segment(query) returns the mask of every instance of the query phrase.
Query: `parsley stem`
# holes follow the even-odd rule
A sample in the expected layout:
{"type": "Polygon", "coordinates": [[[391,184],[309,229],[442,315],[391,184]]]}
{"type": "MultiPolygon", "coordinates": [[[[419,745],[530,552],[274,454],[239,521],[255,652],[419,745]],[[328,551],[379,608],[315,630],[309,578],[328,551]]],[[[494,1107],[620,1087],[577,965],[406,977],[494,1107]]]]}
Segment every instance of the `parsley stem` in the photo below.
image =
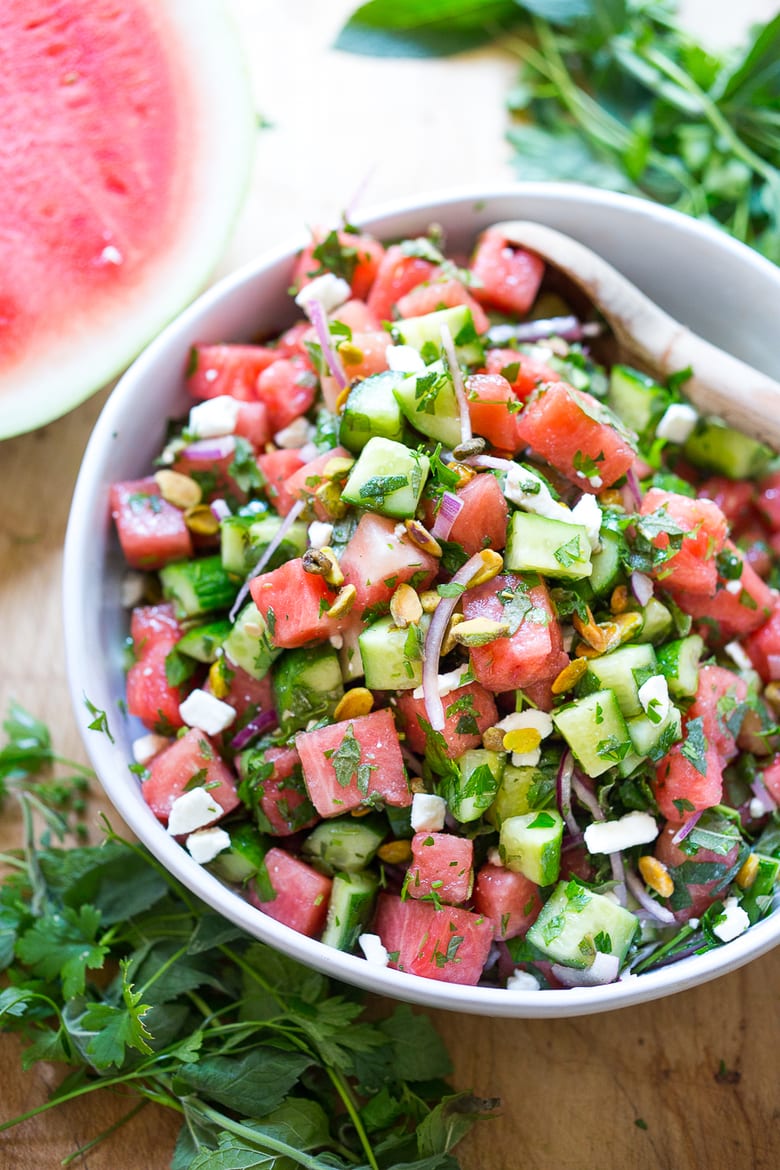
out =
{"type": "Polygon", "coordinates": [[[3,1132],[64,1103],[98,1091],[142,1079],[149,1075],[147,1069],[134,1072],[126,1073],[110,1078],[101,1078],[77,1088],[67,1093],[51,1098],[42,1104],[33,1108],[6,1121],[0,1122],[0,1132],[3,1132]]]}
{"type": "Polygon", "coordinates": [[[172,966],[181,958],[187,954],[188,946],[179,947],[179,950],[172,953],[167,960],[158,967],[152,975],[139,990],[139,994],[143,996],[147,993],[148,989],[172,966]]]}
{"type": "MultiPolygon", "coordinates": [[[[308,1170],[321,1170],[322,1162],[318,1155],[309,1155],[265,1133],[235,1121],[202,1102],[190,1100],[191,1111],[212,1122],[262,1150],[267,1149],[286,1157],[308,1170]]],[[[372,1170],[378,1170],[376,1163],[372,1161],[372,1170]]]]}
{"type": "Polygon", "coordinates": [[[339,1072],[329,1067],[326,1070],[330,1079],[346,1108],[362,1146],[371,1170],[379,1170],[370,1141],[364,1127],[348,1085],[339,1072]]]}

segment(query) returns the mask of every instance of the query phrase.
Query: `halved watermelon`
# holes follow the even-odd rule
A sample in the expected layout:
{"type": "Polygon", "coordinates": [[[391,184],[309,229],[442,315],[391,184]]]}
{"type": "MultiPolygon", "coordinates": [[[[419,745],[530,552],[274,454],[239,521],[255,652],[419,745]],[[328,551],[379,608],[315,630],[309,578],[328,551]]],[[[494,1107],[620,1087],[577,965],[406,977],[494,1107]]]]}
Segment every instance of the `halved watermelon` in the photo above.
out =
{"type": "Polygon", "coordinates": [[[58,0],[6,0],[0,8],[0,37],[6,51],[0,93],[4,148],[0,155],[3,219],[0,231],[0,267],[3,277],[0,299],[0,438],[30,430],[66,412],[116,375],[204,284],[224,246],[248,178],[256,120],[239,46],[218,0],[73,0],[65,5],[58,0]]]}

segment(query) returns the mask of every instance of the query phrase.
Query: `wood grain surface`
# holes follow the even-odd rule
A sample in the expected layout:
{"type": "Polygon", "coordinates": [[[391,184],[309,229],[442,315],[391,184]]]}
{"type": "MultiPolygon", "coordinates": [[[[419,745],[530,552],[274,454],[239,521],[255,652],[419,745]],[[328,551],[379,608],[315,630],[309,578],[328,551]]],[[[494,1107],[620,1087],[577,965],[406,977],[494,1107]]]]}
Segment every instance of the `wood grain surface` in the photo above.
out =
{"type": "MultiPolygon", "coordinates": [[[[480,1126],[461,1148],[465,1170],[776,1170],[780,1165],[778,1077],[780,950],[734,974],[665,1001],[602,1016],[560,1021],[497,1021],[437,1012],[436,1021],[452,1052],[457,1086],[504,1098],[502,1117],[480,1126]]],[[[307,223],[332,223],[367,178],[362,205],[459,184],[509,182],[513,177],[503,139],[502,99],[514,75],[514,62],[497,51],[468,54],[453,61],[378,61],[339,55],[328,48],[350,3],[337,0],[233,0],[229,3],[247,49],[258,109],[273,126],[259,132],[253,187],[220,272],[228,272],[307,223]]],[[[67,417],[34,434],[0,444],[0,613],[3,655],[0,671],[0,710],[12,696],[49,723],[61,752],[84,759],[71,716],[63,656],[60,599],[62,547],[70,498],[85,443],[105,397],[105,391],[67,417]]],[[[134,1103],[105,1091],[0,1134],[0,1170],[50,1170],[120,1120],[134,1103]]],[[[91,1170],[165,1170],[179,1123],[174,1116],[148,1105],[107,1142],[74,1158],[73,1165],[91,1170]]],[[[0,1039],[0,1118],[7,1118],[43,1102],[58,1073],[45,1066],[23,1075],[16,1038],[0,1039]]],[[[686,15],[714,42],[732,42],[750,18],[767,18],[778,6],[769,0],[744,0],[738,8],[722,0],[689,0],[686,15]]],[[[17,844],[20,830],[12,809],[0,824],[0,849],[17,844]]],[[[92,826],[105,805],[96,791],[89,806],[92,826]]]]}

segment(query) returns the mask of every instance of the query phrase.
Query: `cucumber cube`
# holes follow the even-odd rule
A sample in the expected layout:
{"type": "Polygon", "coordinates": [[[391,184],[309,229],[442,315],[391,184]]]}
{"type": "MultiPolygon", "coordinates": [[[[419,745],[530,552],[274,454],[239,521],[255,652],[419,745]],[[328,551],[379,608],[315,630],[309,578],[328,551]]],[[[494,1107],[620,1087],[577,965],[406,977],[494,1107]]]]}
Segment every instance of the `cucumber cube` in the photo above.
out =
{"type": "Polygon", "coordinates": [[[274,702],[282,732],[286,738],[305,728],[310,721],[331,716],[344,693],[341,668],[337,652],[328,642],[316,646],[284,651],[274,666],[272,674],[274,702]]]}
{"type": "MultiPolygon", "coordinates": [[[[273,515],[247,516],[235,515],[224,518],[221,525],[221,560],[225,570],[243,577],[257,564],[268,545],[276,535],[282,523],[282,518],[273,515]]],[[[287,560],[302,555],[307,546],[307,525],[297,521],[289,529],[268,563],[267,568],[272,570],[287,560]]]]}
{"type": "Polygon", "coordinates": [[[716,418],[700,419],[683,447],[684,456],[695,466],[721,474],[735,480],[753,478],[763,473],[772,457],[773,453],[769,447],[726,425],[716,418]]]}
{"type": "Polygon", "coordinates": [[[173,562],[164,566],[159,573],[164,598],[173,602],[175,615],[179,620],[197,617],[215,610],[227,609],[235,599],[240,587],[240,579],[224,570],[220,555],[212,555],[194,560],[173,562]]]}
{"type": "Polygon", "coordinates": [[[585,528],[581,525],[571,524],[530,513],[515,511],[511,518],[506,547],[505,566],[510,571],[537,572],[548,577],[575,580],[589,577],[592,571],[591,548],[585,528]]]}
{"type": "Polygon", "coordinates": [[[590,777],[595,778],[623,760],[632,750],[632,744],[623,714],[613,691],[604,689],[582,697],[554,712],[552,716],[555,726],[568,744],[581,767],[590,777]]]}
{"type": "Polygon", "coordinates": [[[704,649],[703,639],[698,634],[692,634],[686,637],[669,642],[657,650],[658,670],[666,677],[670,695],[679,698],[695,697],[698,687],[699,662],[704,649]]]}
{"type": "Polygon", "coordinates": [[[607,402],[627,427],[641,437],[649,438],[671,402],[671,396],[665,388],[646,375],[626,366],[616,365],[611,370],[607,402]]]}
{"type": "Polygon", "coordinates": [[[405,374],[393,371],[385,371],[356,382],[349,391],[339,423],[339,442],[355,454],[360,453],[372,437],[381,437],[396,441],[402,440],[404,428],[404,418],[393,391],[404,380],[405,374]]]}
{"type": "Polygon", "coordinates": [[[652,675],[658,673],[656,655],[653,646],[649,644],[627,644],[611,652],[589,660],[587,671],[580,684],[580,694],[606,689],[612,690],[625,717],[640,715],[643,709],[638,696],[639,685],[652,675]]]}
{"type": "Polygon", "coordinates": [[[369,921],[378,887],[378,877],[368,872],[356,873],[337,873],[333,881],[326,923],[322,936],[322,942],[329,946],[345,951],[351,951],[369,921]]]}
{"type": "Polygon", "coordinates": [[[484,749],[473,749],[466,752],[455,761],[458,771],[446,774],[439,787],[439,792],[446,800],[451,813],[460,823],[468,823],[479,819],[493,803],[498,790],[505,758],[504,754],[484,749]]]}
{"type": "Polygon", "coordinates": [[[354,873],[364,870],[372,861],[377,850],[387,834],[387,828],[383,821],[369,816],[364,818],[341,817],[320,823],[306,838],[302,847],[303,854],[330,873],[337,870],[354,873]]]}
{"type": "Polygon", "coordinates": [[[637,920],[631,912],[605,896],[590,891],[574,879],[558,885],[527,934],[527,940],[555,962],[581,969],[589,966],[598,950],[616,954],[621,966],[624,962],[638,926],[637,920]]]}
{"type": "Polygon", "coordinates": [[[381,437],[372,437],[365,445],[352,469],[341,493],[342,500],[392,518],[412,518],[416,511],[430,466],[428,457],[412,450],[401,443],[381,437]]]}
{"type": "Polygon", "coordinates": [[[560,869],[561,847],[564,823],[557,810],[545,809],[507,818],[501,826],[499,848],[502,861],[507,868],[515,872],[519,872],[541,887],[549,885],[557,880],[560,869]]]}
{"type": "Polygon", "coordinates": [[[642,613],[643,623],[641,629],[636,636],[636,641],[657,645],[665,640],[672,631],[674,623],[672,615],[669,609],[655,597],[651,597],[643,608],[642,613]]]}
{"type": "Polygon", "coordinates": [[[645,714],[627,720],[627,726],[634,750],[640,757],[649,757],[656,763],[668,752],[672,744],[682,739],[682,724],[680,710],[672,704],[664,720],[655,723],[645,714]]]}
{"type": "Polygon", "coordinates": [[[398,343],[411,346],[420,352],[424,360],[429,363],[439,358],[442,352],[441,327],[446,324],[451,334],[459,361],[469,365],[481,363],[484,357],[484,349],[476,330],[470,308],[464,304],[431,312],[419,317],[406,318],[395,322],[391,333],[398,343]]]}
{"type": "Polygon", "coordinates": [[[223,651],[229,662],[240,667],[257,679],[263,678],[268,672],[272,663],[282,651],[271,645],[265,619],[252,601],[239,613],[233,628],[223,644],[223,651]]]}
{"type": "Polygon", "coordinates": [[[427,367],[424,372],[407,375],[393,391],[401,410],[411,425],[421,433],[453,449],[461,441],[461,430],[458,404],[451,376],[443,362],[437,361],[427,367]]]}
{"type": "Polygon", "coordinates": [[[178,651],[203,663],[213,663],[219,655],[222,645],[232,629],[231,623],[226,619],[222,619],[197,625],[186,631],[179,640],[176,647],[178,651]]]}
{"type": "Polygon", "coordinates": [[[260,833],[254,825],[246,823],[231,830],[229,848],[220,852],[214,860],[208,864],[208,869],[222,880],[238,885],[245,884],[263,869],[265,854],[270,846],[270,841],[260,833]]]}
{"type": "Polygon", "coordinates": [[[381,619],[364,629],[358,637],[359,656],[362,661],[366,686],[372,690],[405,690],[417,688],[422,682],[424,631],[428,621],[402,629],[394,625],[391,617],[381,619]]]}
{"type": "Polygon", "coordinates": [[[499,789],[491,806],[485,814],[488,821],[499,829],[506,819],[530,812],[542,802],[534,803],[534,799],[547,791],[547,777],[538,767],[507,765],[504,768],[499,789]]]}

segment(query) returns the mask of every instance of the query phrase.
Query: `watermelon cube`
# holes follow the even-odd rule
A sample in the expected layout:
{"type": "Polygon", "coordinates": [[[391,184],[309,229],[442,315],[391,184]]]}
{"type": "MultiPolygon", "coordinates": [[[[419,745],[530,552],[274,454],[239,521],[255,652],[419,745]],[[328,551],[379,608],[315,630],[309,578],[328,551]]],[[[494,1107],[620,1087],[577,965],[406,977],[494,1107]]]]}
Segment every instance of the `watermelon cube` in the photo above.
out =
{"type": "Polygon", "coordinates": [[[168,734],[183,726],[179,707],[187,692],[189,686],[171,686],[167,679],[166,660],[182,633],[171,604],[137,607],[132,614],[130,631],[136,660],[128,671],[126,683],[126,698],[128,713],[138,718],[152,731],[168,734]]]}
{"type": "Polygon", "coordinates": [[[780,680],[780,601],[775,599],[771,612],[762,625],[749,635],[745,641],[745,648],[756,669],[765,683],[780,680]]]}
{"type": "Polygon", "coordinates": [[[408,896],[415,899],[426,899],[435,903],[457,904],[467,901],[471,893],[473,882],[473,841],[445,832],[417,832],[411,841],[412,859],[407,875],[405,889],[408,896]]]}
{"type": "MultiPolygon", "coordinates": [[[[246,778],[243,783],[249,787],[249,798],[256,809],[256,818],[261,831],[280,837],[289,836],[316,823],[318,819],[303,782],[299,755],[295,747],[269,747],[259,761],[255,752],[246,753],[252,757],[252,775],[260,778],[252,780],[246,778]]],[[[239,757],[239,765],[243,774],[243,757],[239,757]]],[[[242,786],[242,796],[246,797],[242,786]]]]}
{"type": "MultiPolygon", "coordinates": [[[[481,746],[483,732],[498,721],[498,713],[493,696],[479,683],[475,682],[450,691],[443,699],[445,726],[436,742],[448,758],[455,759],[471,748],[481,746]]],[[[397,695],[397,712],[410,749],[421,755],[425,753],[429,736],[426,731],[428,720],[423,696],[415,697],[417,691],[403,691],[397,695]]]]}
{"type": "Polygon", "coordinates": [[[321,260],[314,254],[326,238],[342,251],[342,255],[349,259],[351,268],[350,283],[353,297],[364,299],[370,290],[385,255],[385,250],[382,244],[371,236],[342,231],[336,233],[337,243],[329,238],[333,233],[325,233],[321,228],[312,232],[312,240],[297,257],[293,272],[293,287],[301,289],[319,274],[330,270],[326,259],[321,260]]]}
{"type": "Polygon", "coordinates": [[[493,941],[493,924],[488,918],[461,908],[446,906],[439,908],[428,902],[406,900],[390,895],[381,895],[374,926],[391,957],[391,965],[402,971],[440,981],[473,986],[479,981],[493,941]]]}
{"type": "Polygon", "coordinates": [[[110,508],[125,559],[130,567],[145,570],[158,569],[175,560],[191,558],[193,551],[191,537],[181,510],[162,498],[154,477],[114,483],[110,490],[110,508]]]}
{"type": "Polygon", "coordinates": [[[455,493],[463,505],[451,528],[448,540],[460,544],[468,557],[486,548],[502,551],[506,544],[508,506],[498,481],[494,475],[488,473],[475,476],[455,493]]]}
{"type": "Polygon", "coordinates": [[[501,232],[494,228],[488,228],[480,237],[471,265],[471,270],[477,279],[474,295],[484,304],[508,313],[523,315],[527,313],[536,298],[545,270],[544,262],[536,255],[514,244],[501,232]]]}
{"type": "Polygon", "coordinates": [[[479,870],[474,888],[473,901],[475,910],[492,921],[495,938],[503,940],[524,935],[536,919],[543,905],[538,886],[523,874],[496,865],[486,864],[479,870]]]}
{"type": "Polygon", "coordinates": [[[207,788],[209,795],[226,815],[240,804],[234,775],[220,757],[212,740],[200,730],[192,728],[152,760],[149,770],[149,777],[142,784],[142,796],[160,822],[167,823],[172,804],[196,781],[196,786],[207,788]]]}
{"type": "Polygon", "coordinates": [[[525,402],[537,387],[545,383],[561,381],[561,375],[538,359],[516,350],[495,348],[487,352],[485,361],[486,371],[490,374],[500,374],[509,382],[515,396],[525,402]]]}
{"type": "Polygon", "coordinates": [[[518,432],[523,442],[582,490],[597,492],[612,485],[625,474],[635,459],[633,438],[605,406],[592,396],[563,382],[557,382],[543,386],[530,397],[519,417],[518,432]]]}
{"type": "Polygon", "coordinates": [[[561,629],[553,611],[548,591],[544,583],[530,586],[519,575],[506,573],[469,591],[464,595],[463,612],[467,620],[478,618],[509,622],[511,633],[484,645],[471,647],[470,656],[473,671],[478,681],[489,690],[497,693],[525,687],[555,677],[568,662],[568,657],[563,650],[561,629]]]}
{"type": "Polygon", "coordinates": [[[384,709],[347,721],[337,722],[325,727],[299,733],[295,738],[303,769],[304,778],[311,800],[321,817],[329,817],[342,814],[378,798],[388,805],[402,807],[410,805],[412,798],[406,775],[398,737],[391,712],[384,709]]]}
{"type": "Polygon", "coordinates": [[[510,384],[501,374],[473,374],[466,381],[468,408],[474,434],[484,437],[494,447],[514,455],[525,447],[525,441],[519,430],[520,404],[510,384]]]}
{"type": "Polygon", "coordinates": [[[329,586],[321,575],[305,572],[301,558],[295,558],[283,564],[276,569],[259,575],[249,583],[252,598],[267,624],[271,644],[283,648],[295,648],[314,640],[323,640],[338,632],[340,622],[326,615],[335,600],[336,590],[329,586]]]}
{"type": "Polygon", "coordinates": [[[187,388],[195,399],[207,399],[226,395],[249,402],[256,401],[256,385],[258,377],[278,356],[277,352],[269,347],[243,344],[218,344],[214,345],[196,345],[192,347],[187,374],[187,388]]]}
{"type": "Polygon", "coordinates": [[[322,931],[326,919],[332,885],[332,880],[280,848],[272,847],[265,855],[265,864],[270,884],[276,894],[272,899],[264,901],[256,882],[248,887],[249,900],[257,908],[270,917],[308,937],[317,937],[322,931]]]}
{"type": "Polygon", "coordinates": [[[407,255],[399,245],[390,245],[380,262],[370,291],[367,297],[367,305],[379,321],[391,321],[393,317],[393,308],[402,297],[419,284],[430,279],[435,270],[435,264],[420,257],[407,255]]]}
{"type": "Polygon", "coordinates": [[[762,626],[770,615],[775,602],[775,594],[756,572],[749,562],[729,541],[725,541],[724,548],[732,551],[742,559],[741,575],[736,580],[739,588],[733,589],[734,581],[720,581],[714,595],[710,597],[675,589],[670,591],[677,605],[684,611],[702,623],[704,637],[712,644],[722,644],[737,637],[741,638],[762,626]]]}
{"type": "Polygon", "coordinates": [[[255,396],[266,406],[271,434],[276,434],[306,412],[312,405],[316,394],[317,380],[307,356],[295,355],[288,358],[278,358],[261,373],[257,379],[255,396]]]}
{"type": "Polygon", "coordinates": [[[708,743],[705,732],[706,747],[697,758],[696,764],[681,752],[684,744],[675,744],[658,765],[652,786],[659,809],[666,819],[678,826],[695,812],[714,806],[720,802],[723,790],[721,762],[717,749],[708,743]]]}
{"type": "Polygon", "coordinates": [[[286,490],[286,482],[304,463],[297,450],[282,448],[257,456],[257,464],[265,482],[265,494],[272,505],[281,516],[287,516],[297,499],[286,490]]]}
{"type": "MultiPolygon", "coordinates": [[[[234,734],[251,719],[261,712],[274,711],[272,680],[270,672],[258,680],[238,666],[232,665],[220,676],[226,681],[228,688],[227,693],[220,692],[217,696],[236,710],[238,718],[232,729],[234,734]]],[[[213,694],[211,682],[207,680],[204,689],[213,694]]]]}
{"type": "Polygon", "coordinates": [[[735,843],[725,855],[699,846],[694,856],[690,855],[672,841],[679,828],[679,823],[669,823],[663,830],[657,839],[654,852],[655,857],[671,870],[686,864],[686,874],[693,872],[694,877],[685,883],[688,894],[691,900],[690,904],[674,911],[674,916],[678,922],[685,922],[694,917],[699,917],[718,898],[724,896],[722,891],[712,892],[719,883],[719,877],[696,880],[695,866],[701,865],[706,873],[713,864],[727,868],[735,865],[739,852],[739,842],[735,843]]]}
{"type": "Polygon", "coordinates": [[[686,725],[693,719],[701,718],[704,732],[708,742],[716,751],[722,763],[726,763],[737,754],[736,735],[742,722],[738,709],[747,696],[747,682],[731,670],[715,665],[704,665],[699,670],[697,693],[687,713],[686,725]],[[729,717],[733,714],[736,718],[736,734],[729,729],[729,717]]]}
{"type": "Polygon", "coordinates": [[[490,324],[487,315],[482,307],[469,292],[461,281],[454,279],[437,279],[418,285],[398,301],[396,306],[398,315],[403,318],[422,316],[442,309],[465,305],[470,309],[475,329],[478,334],[486,332],[490,324]]]}
{"type": "MultiPolygon", "coordinates": [[[[654,516],[660,524],[668,523],[676,530],[681,530],[685,533],[676,552],[653,569],[652,574],[665,588],[707,598],[714,598],[718,583],[717,556],[724,547],[728,529],[726,518],[716,504],[707,499],[697,499],[652,487],[645,495],[640,508],[642,516],[654,516]]],[[[671,537],[667,531],[660,531],[652,537],[651,542],[657,549],[667,550],[672,542],[680,540],[679,531],[671,537]]]]}
{"type": "Polygon", "coordinates": [[[769,794],[774,800],[776,804],[780,805],[780,754],[775,754],[770,762],[763,770],[760,775],[762,781],[769,794]]]}
{"type": "MultiPolygon", "coordinates": [[[[355,459],[344,447],[337,447],[323,453],[294,471],[283,485],[283,494],[296,500],[303,500],[313,507],[314,512],[319,519],[325,521],[332,519],[333,515],[327,504],[316,496],[317,490],[327,483],[329,465],[333,465],[334,460],[348,460],[350,465],[355,459]]],[[[343,481],[346,477],[346,471],[340,477],[343,481]]]]}
{"type": "Polygon", "coordinates": [[[361,518],[356,529],[339,560],[346,582],[355,586],[356,599],[353,611],[365,621],[372,620],[366,611],[372,611],[376,617],[386,611],[393,593],[400,583],[411,583],[415,588],[424,589],[431,583],[438,569],[437,559],[416,546],[407,537],[396,532],[397,522],[367,511],[361,518]]]}

